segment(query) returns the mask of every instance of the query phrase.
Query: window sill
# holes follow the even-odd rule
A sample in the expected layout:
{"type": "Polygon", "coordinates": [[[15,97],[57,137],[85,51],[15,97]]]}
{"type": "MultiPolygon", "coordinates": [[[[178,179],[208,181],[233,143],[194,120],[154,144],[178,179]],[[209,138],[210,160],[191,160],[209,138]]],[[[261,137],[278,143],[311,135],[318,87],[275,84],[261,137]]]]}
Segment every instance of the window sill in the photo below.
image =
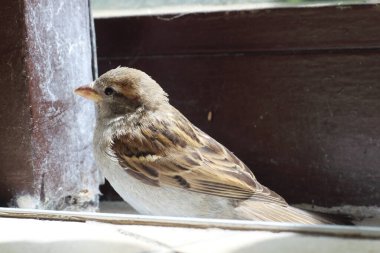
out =
{"type": "Polygon", "coordinates": [[[305,225],[263,222],[166,217],[161,217],[125,214],[86,213],[72,212],[0,208],[0,225],[2,229],[0,233],[0,252],[25,252],[25,248],[30,252],[102,252],[124,252],[127,247],[129,252],[148,252],[160,250],[160,252],[206,252],[205,250],[215,252],[251,252],[255,251],[266,252],[293,252],[333,252],[346,251],[375,252],[380,246],[380,238],[380,228],[376,227],[313,225],[305,225]]]}

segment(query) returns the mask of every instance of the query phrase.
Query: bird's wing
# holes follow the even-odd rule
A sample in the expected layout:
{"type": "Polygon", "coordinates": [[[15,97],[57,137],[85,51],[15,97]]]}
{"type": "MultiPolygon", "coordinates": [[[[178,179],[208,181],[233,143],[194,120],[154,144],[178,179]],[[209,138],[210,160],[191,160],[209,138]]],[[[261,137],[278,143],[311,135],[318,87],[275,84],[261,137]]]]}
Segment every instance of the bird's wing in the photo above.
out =
{"type": "Polygon", "coordinates": [[[128,131],[114,136],[110,147],[114,156],[127,173],[147,184],[154,185],[168,185],[201,193],[239,200],[251,199],[278,204],[287,205],[284,199],[258,182],[250,170],[233,154],[227,149],[212,138],[191,124],[185,117],[178,113],[175,121],[154,121],[144,127],[140,126],[132,131],[128,131]]]}

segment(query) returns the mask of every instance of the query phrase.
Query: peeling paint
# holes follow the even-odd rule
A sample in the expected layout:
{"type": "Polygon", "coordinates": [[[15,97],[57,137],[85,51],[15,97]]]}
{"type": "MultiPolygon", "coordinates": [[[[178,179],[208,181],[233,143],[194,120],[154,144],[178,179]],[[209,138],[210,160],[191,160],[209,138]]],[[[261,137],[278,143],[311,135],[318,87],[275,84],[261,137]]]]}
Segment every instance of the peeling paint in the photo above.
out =
{"type": "Polygon", "coordinates": [[[31,102],[31,114],[33,158],[32,164],[35,177],[35,196],[19,196],[16,201],[19,206],[33,206],[37,198],[40,203],[34,205],[39,208],[75,210],[80,209],[91,210],[97,207],[98,188],[100,176],[93,163],[92,150],[92,133],[94,125],[94,110],[93,105],[75,97],[72,91],[78,86],[92,81],[92,50],[91,46],[89,9],[87,0],[75,1],[61,1],[58,6],[54,1],[42,0],[44,1],[25,1],[28,52],[26,57],[29,89],[31,102]],[[39,198],[44,195],[44,199],[39,198]]]}

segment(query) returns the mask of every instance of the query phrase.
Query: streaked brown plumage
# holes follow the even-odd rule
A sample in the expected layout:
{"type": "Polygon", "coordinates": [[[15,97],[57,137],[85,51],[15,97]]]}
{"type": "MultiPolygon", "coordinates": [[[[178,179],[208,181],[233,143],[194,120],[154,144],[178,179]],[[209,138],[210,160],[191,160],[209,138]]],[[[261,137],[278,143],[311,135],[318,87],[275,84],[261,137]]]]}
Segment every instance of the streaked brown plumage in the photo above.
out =
{"type": "Polygon", "coordinates": [[[95,157],[106,177],[120,195],[140,212],[150,214],[244,219],[306,223],[330,223],[328,219],[289,206],[283,198],[258,182],[248,167],[231,152],[212,138],[190,123],[180,112],[170,105],[166,94],[156,82],[143,72],[135,69],[123,67],[111,70],[96,80],[92,87],[80,87],[75,91],[80,95],[96,102],[97,122],[94,138],[94,147],[95,157]]]}

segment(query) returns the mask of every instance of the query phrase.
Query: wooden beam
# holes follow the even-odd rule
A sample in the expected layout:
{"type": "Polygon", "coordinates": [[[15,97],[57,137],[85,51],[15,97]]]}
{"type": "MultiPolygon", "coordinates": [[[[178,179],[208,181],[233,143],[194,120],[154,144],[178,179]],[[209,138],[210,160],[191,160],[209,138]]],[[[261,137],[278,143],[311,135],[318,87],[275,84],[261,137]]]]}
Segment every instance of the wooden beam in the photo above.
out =
{"type": "Polygon", "coordinates": [[[101,73],[120,65],[140,68],[157,80],[170,95],[170,101],[195,124],[229,148],[248,165],[262,183],[281,194],[291,203],[306,203],[324,206],[355,205],[378,205],[380,201],[380,170],[380,116],[378,112],[380,107],[380,32],[380,10],[376,4],[359,6],[277,9],[240,12],[191,14],[169,20],[161,17],[133,17],[96,20],[98,40],[99,65],[101,73]],[[212,120],[207,116],[212,112],[212,120]]]}
{"type": "Polygon", "coordinates": [[[258,53],[263,54],[267,51],[275,52],[288,51],[292,52],[318,50],[340,50],[380,48],[380,34],[377,27],[380,22],[380,9],[378,5],[357,5],[355,6],[339,6],[271,9],[207,13],[198,13],[182,15],[129,17],[123,18],[97,19],[96,24],[98,39],[98,54],[100,58],[107,57],[122,58],[129,57],[202,54],[258,53]]]}
{"type": "Polygon", "coordinates": [[[0,84],[2,88],[0,114],[0,136],[2,143],[0,147],[1,174],[2,182],[0,186],[0,205],[13,205],[31,208],[64,209],[92,209],[97,207],[97,189],[100,179],[98,173],[93,164],[91,142],[91,135],[94,113],[90,103],[84,104],[72,94],[74,87],[92,81],[95,74],[93,69],[94,63],[92,48],[92,37],[90,13],[88,0],[54,2],[46,0],[41,1],[25,0],[9,0],[3,2],[0,12],[0,32],[2,39],[1,51],[0,84]]]}

